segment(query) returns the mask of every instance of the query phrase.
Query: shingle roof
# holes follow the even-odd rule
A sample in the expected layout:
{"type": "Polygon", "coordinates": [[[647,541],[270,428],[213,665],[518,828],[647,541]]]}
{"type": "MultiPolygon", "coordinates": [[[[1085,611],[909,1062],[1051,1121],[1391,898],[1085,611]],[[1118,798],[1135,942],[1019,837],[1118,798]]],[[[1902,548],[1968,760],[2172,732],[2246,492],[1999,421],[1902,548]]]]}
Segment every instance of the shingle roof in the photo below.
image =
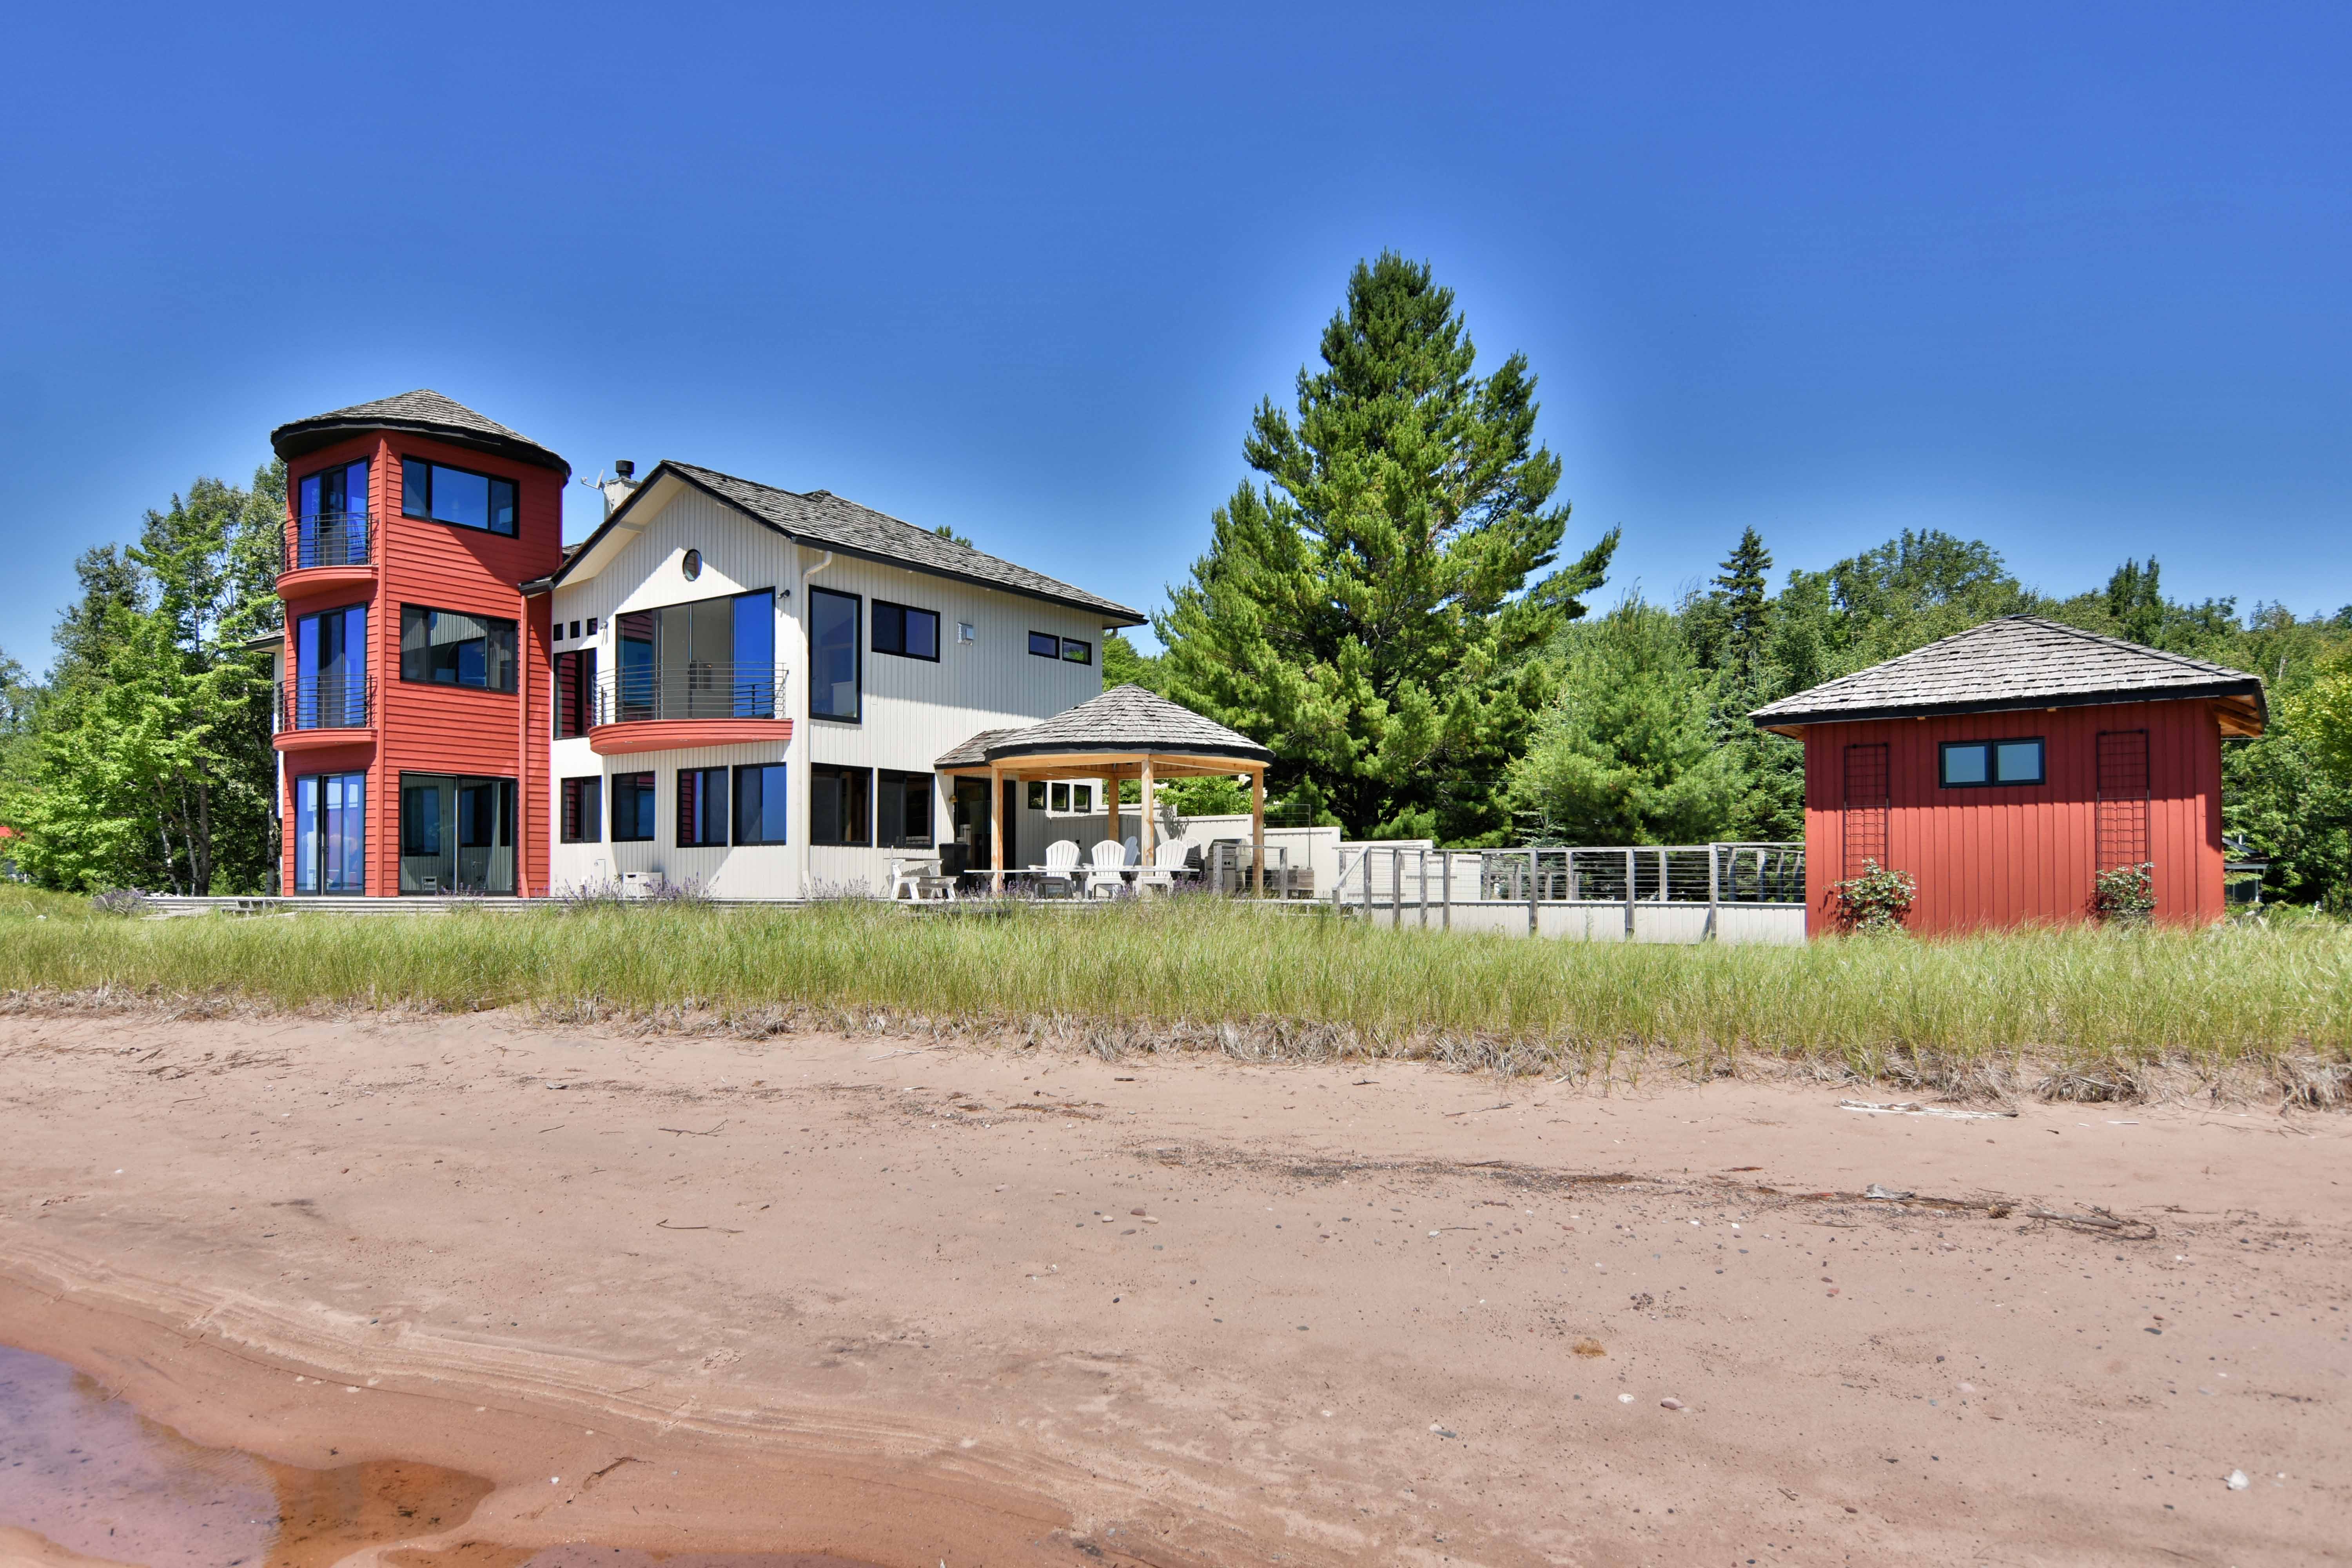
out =
{"type": "Polygon", "coordinates": [[[1134,684],[1123,684],[1049,719],[1017,730],[987,731],[963,743],[940,761],[940,766],[970,766],[1014,757],[1087,752],[1123,753],[1147,752],[1234,758],[1239,761],[1271,762],[1272,752],[1247,737],[1134,684]]]}
{"type": "Polygon", "coordinates": [[[665,469],[767,521],[793,537],[824,547],[898,563],[1101,614],[1108,625],[1141,626],[1146,617],[1131,608],[943,537],[935,532],[824,491],[793,492],[688,464],[665,459],[631,499],[646,494],[655,478],[665,469]]]}
{"type": "Polygon", "coordinates": [[[282,458],[291,458],[360,431],[377,429],[406,430],[432,436],[460,445],[496,452],[570,474],[570,465],[551,450],[436,391],[420,389],[287,423],[271,431],[272,447],[282,458]]]}
{"type": "Polygon", "coordinates": [[[986,763],[988,746],[1002,739],[1023,732],[1023,727],[982,731],[936,759],[934,766],[940,769],[983,766],[986,763]]]}
{"type": "Polygon", "coordinates": [[[2262,682],[2255,675],[2028,616],[2017,615],[1997,618],[1869,668],[1820,685],[1756,710],[1750,717],[1762,726],[2152,700],[2231,698],[2249,700],[2258,722],[2264,710],[2262,682]]]}

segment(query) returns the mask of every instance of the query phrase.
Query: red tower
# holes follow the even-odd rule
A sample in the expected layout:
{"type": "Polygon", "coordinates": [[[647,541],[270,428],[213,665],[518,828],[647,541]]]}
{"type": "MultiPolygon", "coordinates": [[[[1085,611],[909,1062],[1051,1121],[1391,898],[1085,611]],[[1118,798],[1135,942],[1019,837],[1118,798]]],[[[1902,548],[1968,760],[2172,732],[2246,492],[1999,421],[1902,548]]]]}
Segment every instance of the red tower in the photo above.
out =
{"type": "Polygon", "coordinates": [[[287,637],[274,743],[282,755],[283,884],[287,893],[383,896],[461,892],[542,897],[547,890],[548,598],[521,591],[562,564],[562,499],[571,468],[559,455],[435,392],[421,390],[292,422],[272,431],[272,447],[287,463],[289,502],[278,593],[285,605],[287,637]]]}

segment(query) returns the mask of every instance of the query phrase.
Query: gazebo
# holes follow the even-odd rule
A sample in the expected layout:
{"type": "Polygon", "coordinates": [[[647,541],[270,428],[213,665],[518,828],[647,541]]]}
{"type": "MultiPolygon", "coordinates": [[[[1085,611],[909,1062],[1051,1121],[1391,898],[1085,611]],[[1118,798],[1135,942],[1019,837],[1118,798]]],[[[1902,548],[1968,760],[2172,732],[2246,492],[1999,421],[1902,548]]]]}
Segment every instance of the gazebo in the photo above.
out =
{"type": "Polygon", "coordinates": [[[1047,720],[1022,727],[981,732],[937,760],[937,769],[950,775],[990,779],[992,862],[996,889],[1002,890],[1005,872],[1002,804],[1007,781],[1105,780],[1110,838],[1119,838],[1118,784],[1130,777],[1140,782],[1139,855],[1148,865],[1154,852],[1153,794],[1158,780],[1179,777],[1249,775],[1252,794],[1253,892],[1264,893],[1265,775],[1273,753],[1249,738],[1133,684],[1124,684],[1047,720]]]}

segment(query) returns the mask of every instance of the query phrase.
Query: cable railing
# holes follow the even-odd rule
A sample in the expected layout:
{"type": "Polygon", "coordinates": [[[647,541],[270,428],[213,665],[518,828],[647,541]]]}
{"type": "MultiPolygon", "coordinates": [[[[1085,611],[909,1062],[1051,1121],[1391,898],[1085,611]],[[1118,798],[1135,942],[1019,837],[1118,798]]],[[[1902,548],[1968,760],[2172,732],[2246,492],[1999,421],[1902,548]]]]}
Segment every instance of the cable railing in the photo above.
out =
{"type": "Polygon", "coordinates": [[[1733,907],[1802,908],[1805,903],[1805,850],[1801,842],[1719,842],[1707,845],[1530,847],[1450,851],[1425,845],[1342,845],[1330,900],[1334,907],[1391,921],[1453,926],[1457,910],[1523,910],[1528,931],[1538,931],[1544,909],[1623,910],[1625,931],[1634,931],[1637,911],[1664,906],[1705,910],[1711,930],[1716,911],[1733,907]]]}
{"type": "Polygon", "coordinates": [[[685,720],[774,719],[788,715],[785,667],[780,664],[742,664],[689,661],[681,665],[607,672],[599,676],[584,694],[571,689],[560,670],[558,700],[591,725],[685,720]]]}
{"type": "Polygon", "coordinates": [[[374,684],[373,676],[325,674],[274,682],[276,722],[280,731],[365,728],[370,724],[374,684]]]}
{"type": "Polygon", "coordinates": [[[289,572],[319,567],[365,565],[371,562],[372,514],[363,511],[325,511],[300,515],[291,521],[283,532],[283,571],[289,572]]]}

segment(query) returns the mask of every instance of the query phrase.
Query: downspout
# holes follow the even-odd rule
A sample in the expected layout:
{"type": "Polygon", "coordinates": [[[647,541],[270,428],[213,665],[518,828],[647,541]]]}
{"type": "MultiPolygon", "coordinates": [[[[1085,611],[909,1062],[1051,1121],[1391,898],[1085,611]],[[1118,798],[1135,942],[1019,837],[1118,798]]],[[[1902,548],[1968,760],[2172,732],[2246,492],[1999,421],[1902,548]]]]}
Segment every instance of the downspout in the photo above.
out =
{"type": "Polygon", "coordinates": [[[810,579],[834,563],[835,552],[825,550],[820,562],[801,571],[798,589],[798,617],[802,638],[802,676],[798,684],[801,694],[795,731],[801,747],[803,777],[795,813],[803,821],[801,836],[802,900],[809,900],[813,890],[812,797],[813,786],[813,700],[814,689],[813,644],[809,625],[809,596],[807,586],[810,579]]]}

